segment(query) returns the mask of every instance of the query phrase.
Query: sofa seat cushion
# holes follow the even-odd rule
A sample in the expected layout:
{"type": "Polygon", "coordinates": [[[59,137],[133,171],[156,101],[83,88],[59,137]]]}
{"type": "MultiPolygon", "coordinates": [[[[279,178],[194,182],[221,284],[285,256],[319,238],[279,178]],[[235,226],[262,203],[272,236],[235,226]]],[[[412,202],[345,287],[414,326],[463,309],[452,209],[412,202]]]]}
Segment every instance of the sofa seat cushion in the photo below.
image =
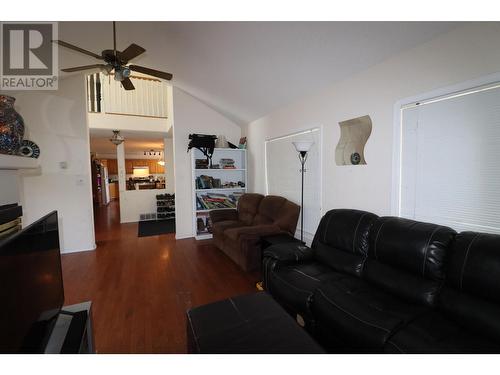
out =
{"type": "Polygon", "coordinates": [[[256,225],[248,226],[233,228],[226,229],[224,233],[227,237],[234,241],[238,240],[243,236],[254,236],[261,237],[266,235],[277,234],[281,232],[280,228],[275,225],[270,224],[268,225],[256,225]]]}
{"type": "Polygon", "coordinates": [[[311,298],[314,292],[321,284],[330,280],[338,279],[346,276],[336,272],[330,268],[318,262],[313,261],[311,262],[305,262],[279,268],[270,272],[266,277],[267,283],[267,289],[286,309],[294,314],[299,314],[306,318],[311,315],[309,306],[311,298]]]}
{"type": "Polygon", "coordinates": [[[448,319],[442,314],[433,310],[421,316],[397,332],[389,339],[384,348],[385,352],[392,353],[424,353],[450,354],[471,353],[500,353],[500,346],[487,338],[465,328],[448,319]]]}
{"type": "Polygon", "coordinates": [[[237,228],[245,226],[245,223],[242,222],[237,220],[224,220],[226,221],[221,221],[213,224],[213,229],[212,227],[213,234],[218,235],[223,235],[224,232],[228,229],[233,228],[237,228]]]}
{"type": "Polygon", "coordinates": [[[319,329],[327,340],[329,335],[335,336],[336,340],[343,341],[352,351],[369,352],[381,352],[387,339],[398,329],[426,311],[426,307],[409,303],[370,285],[361,279],[353,278],[333,280],[321,286],[314,292],[312,308],[319,329]]]}

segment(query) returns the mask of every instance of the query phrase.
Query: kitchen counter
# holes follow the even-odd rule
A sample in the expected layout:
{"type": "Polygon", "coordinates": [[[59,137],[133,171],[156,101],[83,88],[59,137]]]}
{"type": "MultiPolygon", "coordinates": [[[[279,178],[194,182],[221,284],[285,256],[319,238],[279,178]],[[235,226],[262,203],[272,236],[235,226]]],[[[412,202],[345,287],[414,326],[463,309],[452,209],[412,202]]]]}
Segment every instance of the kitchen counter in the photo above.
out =
{"type": "Polygon", "coordinates": [[[127,183],[127,190],[131,191],[136,190],[142,190],[161,189],[165,189],[165,183],[157,182],[159,183],[151,182],[139,182],[141,183],[137,183],[131,184],[132,183],[127,183]]]}

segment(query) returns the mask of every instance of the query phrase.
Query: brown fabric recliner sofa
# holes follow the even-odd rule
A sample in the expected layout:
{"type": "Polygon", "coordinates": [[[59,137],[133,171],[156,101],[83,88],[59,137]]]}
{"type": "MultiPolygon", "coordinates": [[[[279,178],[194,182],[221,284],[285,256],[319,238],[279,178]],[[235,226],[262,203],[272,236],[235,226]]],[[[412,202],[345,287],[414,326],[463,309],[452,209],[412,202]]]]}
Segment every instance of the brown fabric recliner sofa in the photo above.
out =
{"type": "Polygon", "coordinates": [[[268,235],[286,233],[294,235],[300,211],[300,206],[282,197],[269,195],[265,196],[259,194],[249,193],[243,195],[239,198],[237,209],[228,210],[226,209],[209,211],[212,224],[213,238],[216,246],[227,255],[245,271],[251,271],[260,269],[261,265],[260,237],[268,235]]]}

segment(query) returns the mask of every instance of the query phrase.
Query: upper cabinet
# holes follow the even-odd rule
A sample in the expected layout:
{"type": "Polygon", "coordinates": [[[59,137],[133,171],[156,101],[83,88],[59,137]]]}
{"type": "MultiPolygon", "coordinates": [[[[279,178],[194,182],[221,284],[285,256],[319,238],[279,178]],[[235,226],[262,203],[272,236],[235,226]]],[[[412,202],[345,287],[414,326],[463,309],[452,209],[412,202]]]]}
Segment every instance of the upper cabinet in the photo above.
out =
{"type": "Polygon", "coordinates": [[[126,174],[132,174],[133,172],[133,160],[128,159],[126,160],[125,161],[125,166],[126,174]]]}
{"type": "Polygon", "coordinates": [[[109,159],[107,160],[108,174],[113,175],[117,175],[118,173],[117,160],[115,159],[109,159]]]}
{"type": "MultiPolygon", "coordinates": [[[[133,174],[133,167],[148,167],[150,174],[165,174],[164,166],[158,165],[158,159],[126,159],[125,164],[126,174],[133,174]]],[[[108,171],[111,170],[109,166],[111,160],[108,160],[108,171]]],[[[114,173],[108,172],[112,175],[114,173]]]]}

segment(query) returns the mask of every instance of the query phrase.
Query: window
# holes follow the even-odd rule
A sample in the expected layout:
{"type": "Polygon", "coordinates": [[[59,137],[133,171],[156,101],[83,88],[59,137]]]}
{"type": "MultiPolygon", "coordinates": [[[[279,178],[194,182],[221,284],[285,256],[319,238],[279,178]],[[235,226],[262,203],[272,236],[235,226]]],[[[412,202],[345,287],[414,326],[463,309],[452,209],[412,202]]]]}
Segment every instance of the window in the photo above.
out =
{"type": "MultiPolygon", "coordinates": [[[[291,142],[303,140],[315,142],[308,153],[308,157],[305,165],[304,200],[304,239],[307,242],[311,241],[321,218],[321,141],[321,133],[319,127],[305,131],[277,138],[266,141],[266,180],[267,194],[282,196],[300,205],[301,199],[301,175],[300,170],[301,166],[298,158],[298,154],[291,142]]],[[[297,227],[297,237],[300,237],[300,217],[297,227]]]]}
{"type": "Polygon", "coordinates": [[[500,85],[495,85],[413,105],[402,109],[399,190],[399,216],[446,225],[458,231],[470,230],[500,234],[500,85]]]}

